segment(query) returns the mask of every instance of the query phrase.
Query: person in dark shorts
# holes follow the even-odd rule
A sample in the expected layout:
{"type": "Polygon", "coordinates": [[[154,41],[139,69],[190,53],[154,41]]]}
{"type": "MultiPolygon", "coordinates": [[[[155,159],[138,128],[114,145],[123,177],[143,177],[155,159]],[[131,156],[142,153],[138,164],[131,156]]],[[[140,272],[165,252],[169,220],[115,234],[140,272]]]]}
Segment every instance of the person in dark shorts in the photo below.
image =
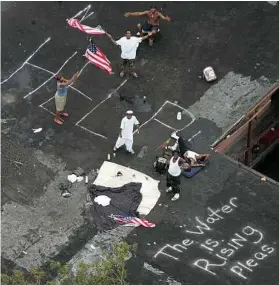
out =
{"type": "Polygon", "coordinates": [[[166,190],[167,194],[169,192],[175,193],[172,199],[170,200],[175,201],[180,198],[180,192],[181,176],[182,168],[185,170],[189,168],[190,166],[186,163],[184,159],[183,159],[179,156],[179,152],[176,150],[174,150],[172,156],[169,162],[169,166],[167,174],[166,182],[166,186],[168,187],[166,190]]]}
{"type": "Polygon", "coordinates": [[[137,35],[140,36],[142,33],[142,31],[147,32],[145,33],[152,32],[152,37],[149,37],[149,45],[151,46],[153,45],[154,37],[159,30],[160,19],[170,22],[171,18],[168,16],[164,16],[157,10],[156,6],[152,6],[150,10],[145,11],[141,12],[128,12],[124,14],[125,17],[134,16],[146,16],[147,20],[145,24],[141,25],[139,22],[137,25],[138,31],[137,35]]]}

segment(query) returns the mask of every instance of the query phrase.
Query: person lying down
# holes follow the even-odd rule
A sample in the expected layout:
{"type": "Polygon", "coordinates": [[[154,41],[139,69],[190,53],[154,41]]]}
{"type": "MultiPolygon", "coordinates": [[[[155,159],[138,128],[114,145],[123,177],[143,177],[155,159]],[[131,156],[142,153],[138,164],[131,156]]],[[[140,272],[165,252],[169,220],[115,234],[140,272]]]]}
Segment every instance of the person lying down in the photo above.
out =
{"type": "Polygon", "coordinates": [[[196,167],[205,166],[205,162],[209,159],[210,154],[199,154],[191,150],[188,143],[182,136],[178,136],[176,132],[172,133],[171,137],[175,139],[176,141],[174,145],[168,148],[173,151],[179,149],[180,155],[181,157],[185,159],[186,162],[190,164],[191,167],[196,167]]]}

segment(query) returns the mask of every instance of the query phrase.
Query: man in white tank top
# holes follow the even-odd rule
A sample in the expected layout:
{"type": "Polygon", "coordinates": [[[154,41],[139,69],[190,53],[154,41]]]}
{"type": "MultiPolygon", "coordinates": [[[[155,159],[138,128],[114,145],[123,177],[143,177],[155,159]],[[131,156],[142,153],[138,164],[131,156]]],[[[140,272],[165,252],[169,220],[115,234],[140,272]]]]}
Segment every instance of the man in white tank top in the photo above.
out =
{"type": "Polygon", "coordinates": [[[170,160],[169,163],[169,167],[168,169],[166,183],[168,188],[167,188],[166,192],[173,192],[174,194],[173,198],[170,200],[175,201],[180,198],[180,187],[181,181],[180,179],[182,170],[181,169],[181,168],[186,169],[190,167],[185,161],[185,160],[180,157],[179,156],[179,152],[175,150],[174,152],[173,150],[173,155],[170,160]]]}

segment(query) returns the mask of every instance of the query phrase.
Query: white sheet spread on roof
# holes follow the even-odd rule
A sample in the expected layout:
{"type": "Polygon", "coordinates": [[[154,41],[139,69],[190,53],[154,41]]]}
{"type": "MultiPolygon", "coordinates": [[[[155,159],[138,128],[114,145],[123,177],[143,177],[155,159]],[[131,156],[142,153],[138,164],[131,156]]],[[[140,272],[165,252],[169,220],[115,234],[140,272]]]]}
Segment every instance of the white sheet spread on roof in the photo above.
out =
{"type": "Polygon", "coordinates": [[[105,161],[102,165],[100,169],[97,177],[93,184],[110,187],[120,187],[126,184],[131,182],[135,182],[142,183],[141,191],[142,195],[142,200],[138,208],[138,212],[141,214],[146,215],[153,209],[157,202],[160,196],[160,192],[158,188],[159,181],[152,178],[148,176],[141,172],[120,165],[112,162],[105,161]],[[117,176],[118,171],[122,173],[122,176],[117,176]]]}

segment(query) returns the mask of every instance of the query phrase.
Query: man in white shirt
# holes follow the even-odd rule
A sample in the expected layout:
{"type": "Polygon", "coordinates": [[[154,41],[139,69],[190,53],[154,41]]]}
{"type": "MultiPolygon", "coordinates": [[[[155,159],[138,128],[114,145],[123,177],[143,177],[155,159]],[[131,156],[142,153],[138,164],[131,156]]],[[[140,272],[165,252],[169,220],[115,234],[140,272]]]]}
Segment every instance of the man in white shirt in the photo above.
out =
{"type": "Polygon", "coordinates": [[[138,77],[137,73],[135,71],[135,64],[136,52],[139,45],[142,41],[146,39],[150,36],[152,36],[151,32],[147,35],[143,37],[135,37],[131,35],[131,31],[127,30],[125,36],[116,41],[113,39],[111,35],[107,33],[107,35],[111,40],[114,44],[121,47],[121,68],[120,77],[123,77],[125,73],[124,72],[125,68],[128,67],[131,74],[136,78],[138,77]]]}
{"type": "Polygon", "coordinates": [[[119,148],[125,144],[127,151],[131,153],[131,154],[135,154],[132,148],[133,144],[133,138],[134,126],[136,126],[138,134],[139,132],[139,123],[137,119],[133,114],[133,111],[130,110],[126,112],[126,116],[122,119],[120,129],[120,133],[118,138],[114,147],[114,152],[119,148]]]}

